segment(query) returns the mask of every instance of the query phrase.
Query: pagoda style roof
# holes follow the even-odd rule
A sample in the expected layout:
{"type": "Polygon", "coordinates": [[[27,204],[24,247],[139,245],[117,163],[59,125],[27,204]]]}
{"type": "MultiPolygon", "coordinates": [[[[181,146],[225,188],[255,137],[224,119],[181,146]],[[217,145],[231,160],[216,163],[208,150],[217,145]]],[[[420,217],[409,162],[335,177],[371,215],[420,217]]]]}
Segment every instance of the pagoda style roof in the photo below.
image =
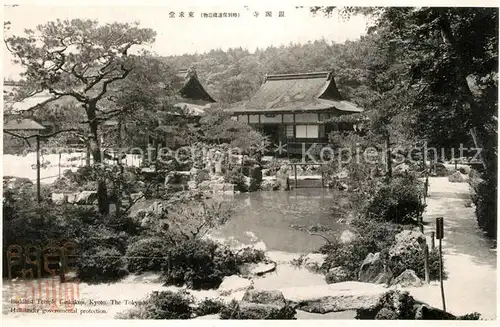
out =
{"type": "Polygon", "coordinates": [[[352,113],[357,112],[361,112],[364,110],[351,102],[345,100],[341,95],[337,88],[332,72],[314,72],[312,73],[290,74],[266,75],[265,81],[257,92],[247,101],[239,104],[230,110],[236,113],[241,112],[291,112],[314,111],[323,111],[331,109],[352,113]]]}

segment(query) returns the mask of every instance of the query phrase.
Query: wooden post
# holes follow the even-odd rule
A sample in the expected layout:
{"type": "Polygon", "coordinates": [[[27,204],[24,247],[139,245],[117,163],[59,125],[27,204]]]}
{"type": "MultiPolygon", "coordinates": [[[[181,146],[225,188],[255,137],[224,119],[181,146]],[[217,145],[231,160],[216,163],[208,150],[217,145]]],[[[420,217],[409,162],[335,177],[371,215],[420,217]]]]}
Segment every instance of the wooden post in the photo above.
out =
{"type": "Polygon", "coordinates": [[[59,156],[58,171],[58,176],[60,179],[61,175],[61,154],[59,151],[59,156]]]}
{"type": "Polygon", "coordinates": [[[435,233],[433,230],[431,233],[431,249],[434,250],[435,248],[435,233]]]}
{"type": "Polygon", "coordinates": [[[445,296],[444,292],[443,275],[442,253],[442,239],[444,235],[444,226],[443,217],[440,217],[436,218],[436,238],[438,239],[439,245],[439,274],[441,293],[443,309],[443,311],[446,311],[445,296]]]}
{"type": "Polygon", "coordinates": [[[442,253],[442,239],[439,239],[439,275],[440,281],[441,295],[442,299],[443,311],[447,312],[446,311],[446,307],[444,290],[443,279],[443,272],[442,253]]]}
{"type": "Polygon", "coordinates": [[[430,279],[429,264],[429,251],[428,247],[427,240],[425,241],[424,250],[424,267],[425,277],[425,281],[428,285],[430,283],[430,279]]]}
{"type": "Polygon", "coordinates": [[[320,166],[321,172],[322,178],[321,176],[322,182],[322,188],[325,188],[324,177],[324,171],[322,166],[320,166]]]}
{"type": "Polygon", "coordinates": [[[297,187],[297,164],[294,164],[294,168],[295,180],[294,189],[298,188],[297,187]]]}
{"type": "Polygon", "coordinates": [[[40,169],[40,136],[38,135],[36,135],[36,170],[37,178],[36,182],[37,192],[37,200],[39,204],[41,201],[41,187],[40,182],[41,184],[40,169]]]}

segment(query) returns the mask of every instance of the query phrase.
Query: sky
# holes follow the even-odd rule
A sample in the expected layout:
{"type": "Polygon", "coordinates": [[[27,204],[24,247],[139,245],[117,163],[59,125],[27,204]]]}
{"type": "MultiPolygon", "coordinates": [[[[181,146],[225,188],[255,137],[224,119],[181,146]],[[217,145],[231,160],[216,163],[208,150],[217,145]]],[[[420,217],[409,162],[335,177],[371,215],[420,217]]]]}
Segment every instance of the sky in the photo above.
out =
{"type": "MultiPolygon", "coordinates": [[[[326,18],[323,14],[312,15],[307,8],[298,9],[293,5],[260,4],[252,6],[234,5],[217,6],[203,5],[192,6],[175,4],[170,6],[50,6],[21,5],[17,7],[4,7],[4,19],[11,22],[11,27],[6,36],[23,34],[24,29],[35,29],[37,25],[58,19],[95,19],[102,23],[139,21],[140,26],[154,29],[157,33],[156,40],[149,49],[160,55],[167,56],[188,53],[201,53],[219,48],[224,50],[230,47],[242,47],[251,51],[272,45],[277,46],[293,43],[304,43],[324,38],[328,41],[340,43],[358,38],[366,32],[367,20],[362,17],[353,17],[349,20],[344,20],[335,15],[326,18]],[[202,18],[203,13],[239,13],[239,18],[202,18]],[[271,13],[272,17],[266,17],[266,11],[271,13]],[[284,17],[279,17],[280,10],[284,13],[284,17]],[[170,12],[175,13],[175,18],[170,17],[170,12]],[[179,17],[180,12],[184,12],[184,18],[179,17]],[[189,12],[193,12],[193,18],[188,17],[189,12]]],[[[4,45],[3,68],[4,78],[17,79],[21,68],[11,63],[12,57],[4,45]]]]}

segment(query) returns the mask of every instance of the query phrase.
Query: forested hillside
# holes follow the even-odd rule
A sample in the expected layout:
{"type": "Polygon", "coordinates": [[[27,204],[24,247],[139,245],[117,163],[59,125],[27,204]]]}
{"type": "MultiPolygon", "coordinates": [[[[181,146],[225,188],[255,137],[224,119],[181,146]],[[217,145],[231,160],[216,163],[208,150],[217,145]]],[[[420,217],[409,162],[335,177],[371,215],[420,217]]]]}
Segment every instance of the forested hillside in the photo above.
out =
{"type": "Polygon", "coordinates": [[[320,40],[303,44],[290,44],[286,46],[258,49],[253,53],[241,48],[229,49],[225,51],[218,49],[202,54],[188,54],[181,56],[166,57],[165,60],[174,68],[179,69],[194,66],[197,70],[201,80],[220,103],[228,104],[248,99],[259,87],[263,81],[265,74],[297,73],[334,70],[338,86],[343,95],[361,105],[367,101],[361,96],[360,92],[366,92],[367,79],[369,74],[366,70],[368,64],[367,59],[369,52],[374,50],[373,45],[374,36],[367,36],[360,40],[343,44],[333,44],[326,40],[320,40]]]}

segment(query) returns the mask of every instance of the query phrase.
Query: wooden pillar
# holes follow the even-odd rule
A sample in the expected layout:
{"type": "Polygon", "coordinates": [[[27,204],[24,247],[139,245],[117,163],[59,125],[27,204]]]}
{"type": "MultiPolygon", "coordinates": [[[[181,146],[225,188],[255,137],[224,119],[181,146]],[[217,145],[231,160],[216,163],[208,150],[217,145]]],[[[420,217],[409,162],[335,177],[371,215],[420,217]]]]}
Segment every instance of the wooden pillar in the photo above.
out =
{"type": "Polygon", "coordinates": [[[295,182],[294,187],[296,190],[297,186],[297,164],[294,164],[294,168],[295,182]]]}

